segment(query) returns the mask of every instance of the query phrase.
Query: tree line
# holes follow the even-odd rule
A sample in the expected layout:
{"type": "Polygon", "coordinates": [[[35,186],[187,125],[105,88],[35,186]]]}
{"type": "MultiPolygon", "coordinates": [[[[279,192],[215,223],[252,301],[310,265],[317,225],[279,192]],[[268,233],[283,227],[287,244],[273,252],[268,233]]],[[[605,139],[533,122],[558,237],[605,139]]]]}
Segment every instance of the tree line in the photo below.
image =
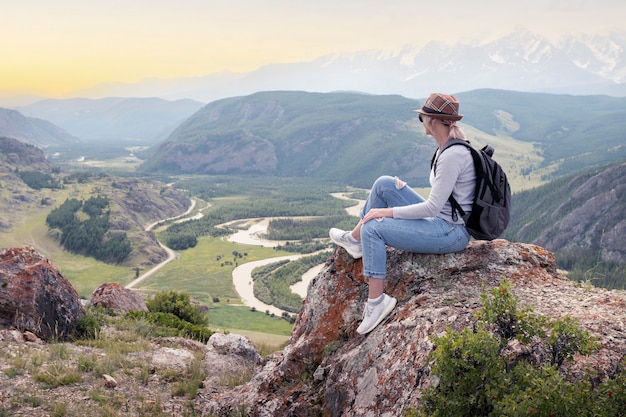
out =
{"type": "Polygon", "coordinates": [[[110,263],[121,263],[128,257],[132,249],[128,238],[125,232],[110,232],[110,221],[109,198],[100,196],[95,196],[84,202],[76,199],[68,199],[60,206],[52,210],[46,218],[46,223],[50,229],[58,229],[61,233],[60,242],[64,249],[77,254],[93,257],[98,260],[110,263]]]}
{"type": "Polygon", "coordinates": [[[43,188],[56,189],[60,189],[64,186],[51,175],[37,171],[22,171],[16,168],[15,172],[22,181],[29,187],[35,190],[40,190],[43,188]]]}
{"type": "Polygon", "coordinates": [[[261,267],[255,268],[252,272],[252,278],[254,282],[254,293],[255,297],[267,304],[272,305],[283,310],[296,313],[302,308],[302,300],[299,295],[293,293],[290,287],[294,284],[302,280],[302,275],[311,268],[324,262],[329,256],[329,252],[321,252],[321,253],[301,258],[294,261],[283,260],[261,267]]]}

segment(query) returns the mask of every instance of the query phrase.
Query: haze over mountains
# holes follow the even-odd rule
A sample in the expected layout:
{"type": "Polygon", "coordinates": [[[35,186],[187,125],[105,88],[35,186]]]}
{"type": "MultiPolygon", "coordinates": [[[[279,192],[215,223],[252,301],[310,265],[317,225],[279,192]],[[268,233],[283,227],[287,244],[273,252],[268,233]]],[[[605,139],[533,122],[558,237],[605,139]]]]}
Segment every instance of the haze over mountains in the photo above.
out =
{"type": "Polygon", "coordinates": [[[112,84],[100,85],[76,94],[82,97],[159,97],[169,99],[189,98],[206,103],[221,98],[250,94],[259,91],[282,90],[303,90],[316,92],[355,91],[376,94],[398,94],[412,98],[423,98],[434,90],[457,92],[483,88],[503,89],[516,91],[560,93],[580,95],[595,94],[626,96],[626,32],[615,32],[605,35],[572,35],[555,42],[520,27],[507,36],[489,42],[471,41],[450,45],[434,41],[422,47],[411,46],[409,39],[406,46],[395,51],[373,50],[328,55],[310,62],[268,65],[250,73],[229,73],[209,74],[202,77],[171,79],[150,79],[132,84],[112,84]]]}
{"type": "Polygon", "coordinates": [[[101,99],[87,99],[81,98],[60,100],[56,99],[43,100],[30,105],[17,108],[20,112],[27,116],[46,120],[64,128],[83,141],[122,140],[130,140],[152,144],[167,137],[171,131],[204,104],[188,99],[170,101],[157,98],[129,98],[113,97],[101,99]]]}
{"type": "MultiPolygon", "coordinates": [[[[47,99],[13,108],[26,116],[51,122],[82,141],[142,139],[150,144],[166,139],[170,132],[205,104],[218,99],[249,95],[261,91],[293,90],[315,92],[351,91],[384,95],[395,94],[420,100],[434,90],[458,93],[484,88],[524,92],[544,92],[577,95],[595,95],[626,96],[626,32],[603,35],[571,35],[556,43],[519,27],[507,36],[488,42],[471,41],[450,45],[434,41],[421,48],[408,45],[396,51],[373,50],[324,56],[312,62],[270,65],[246,74],[223,73],[191,78],[165,80],[153,79],[131,84],[110,84],[97,86],[70,99],[47,99]]],[[[4,127],[0,133],[12,137],[11,130],[4,127]]],[[[55,139],[54,143],[62,143],[63,139],[55,139]]]]}

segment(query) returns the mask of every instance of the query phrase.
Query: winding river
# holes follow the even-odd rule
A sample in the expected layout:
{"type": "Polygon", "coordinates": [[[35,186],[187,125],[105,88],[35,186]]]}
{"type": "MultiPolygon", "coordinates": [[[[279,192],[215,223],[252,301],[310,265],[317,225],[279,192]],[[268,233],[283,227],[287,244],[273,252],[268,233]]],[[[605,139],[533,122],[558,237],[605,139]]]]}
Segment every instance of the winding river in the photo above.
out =
{"type": "MultiPolygon", "coordinates": [[[[251,276],[252,272],[255,268],[287,259],[292,261],[311,254],[298,254],[279,257],[268,258],[243,264],[235,268],[232,273],[234,286],[239,295],[242,300],[243,304],[260,311],[266,311],[278,315],[282,315],[283,310],[271,305],[266,304],[259,300],[254,296],[253,283],[251,276]]],[[[274,247],[286,242],[265,240],[261,236],[266,233],[271,218],[264,218],[262,219],[248,219],[248,229],[236,232],[227,239],[233,242],[252,245],[258,245],[270,247],[274,247]]],[[[323,263],[310,269],[304,273],[301,280],[290,287],[293,292],[305,298],[310,281],[321,271],[323,263]]],[[[358,203],[345,209],[350,214],[358,217],[360,211],[364,204],[364,200],[356,200],[349,198],[343,193],[333,193],[332,196],[338,198],[357,202],[358,203]]]]}
{"type": "MultiPolygon", "coordinates": [[[[255,297],[253,289],[252,272],[255,268],[287,259],[292,261],[311,254],[295,254],[284,256],[275,257],[249,262],[238,266],[232,271],[233,283],[237,292],[242,300],[243,304],[259,311],[267,311],[272,314],[281,316],[285,311],[276,307],[262,302],[255,297]]],[[[245,222],[246,229],[237,231],[228,237],[228,241],[250,245],[258,245],[268,247],[275,247],[286,242],[274,241],[261,238],[266,232],[271,218],[259,218],[257,219],[236,220],[222,225],[245,222]]],[[[317,265],[304,273],[301,280],[290,287],[293,292],[305,299],[309,282],[321,271],[323,265],[317,265]]],[[[176,258],[176,253],[172,250],[159,242],[168,254],[168,258],[127,285],[126,288],[132,288],[176,258]]],[[[156,222],[146,227],[146,231],[152,230],[156,226],[165,221],[173,220],[184,221],[190,219],[188,215],[195,208],[196,200],[192,198],[192,203],[189,209],[181,215],[156,222]]],[[[358,200],[356,205],[346,208],[347,213],[357,216],[364,203],[362,200],[358,200]]],[[[347,197],[342,193],[333,193],[333,197],[355,201],[347,197]]],[[[192,218],[197,218],[201,213],[192,218]]]]}

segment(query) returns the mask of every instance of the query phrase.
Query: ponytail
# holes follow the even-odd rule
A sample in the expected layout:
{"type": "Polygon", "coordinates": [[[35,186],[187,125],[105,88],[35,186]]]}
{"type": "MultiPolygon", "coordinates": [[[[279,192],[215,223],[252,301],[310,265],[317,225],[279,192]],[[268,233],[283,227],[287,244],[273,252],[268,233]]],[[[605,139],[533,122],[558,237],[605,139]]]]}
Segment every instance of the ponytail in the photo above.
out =
{"type": "Polygon", "coordinates": [[[456,121],[453,121],[448,125],[450,129],[449,132],[448,138],[451,139],[466,139],[465,135],[463,131],[456,123],[456,121]]]}

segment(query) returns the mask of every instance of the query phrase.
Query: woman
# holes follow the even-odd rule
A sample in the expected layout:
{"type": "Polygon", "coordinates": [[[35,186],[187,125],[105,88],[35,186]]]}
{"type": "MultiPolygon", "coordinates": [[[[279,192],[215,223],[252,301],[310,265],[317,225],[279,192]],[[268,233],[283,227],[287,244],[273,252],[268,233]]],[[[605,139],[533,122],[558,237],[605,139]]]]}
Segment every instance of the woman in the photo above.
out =
{"type": "Polygon", "coordinates": [[[438,144],[436,162],[431,170],[429,179],[431,190],[429,197],[425,200],[398,177],[382,176],[376,180],[361,213],[361,219],[351,232],[333,228],[328,232],[333,242],[342,247],[354,258],[363,258],[363,272],[368,281],[368,299],[361,324],[357,329],[358,334],[366,334],[373,330],[395,307],[397,300],[384,292],[386,273],[386,247],[390,246],[403,250],[418,253],[440,254],[460,251],[466,247],[470,239],[462,218],[453,214],[448,198],[452,195],[467,214],[471,211],[475,185],[475,174],[472,157],[467,146],[452,146],[439,155],[445,144],[452,139],[465,139],[464,132],[455,124],[463,117],[459,112],[459,104],[454,96],[434,92],[428,98],[422,108],[416,111],[427,135],[432,136],[438,144]]]}

